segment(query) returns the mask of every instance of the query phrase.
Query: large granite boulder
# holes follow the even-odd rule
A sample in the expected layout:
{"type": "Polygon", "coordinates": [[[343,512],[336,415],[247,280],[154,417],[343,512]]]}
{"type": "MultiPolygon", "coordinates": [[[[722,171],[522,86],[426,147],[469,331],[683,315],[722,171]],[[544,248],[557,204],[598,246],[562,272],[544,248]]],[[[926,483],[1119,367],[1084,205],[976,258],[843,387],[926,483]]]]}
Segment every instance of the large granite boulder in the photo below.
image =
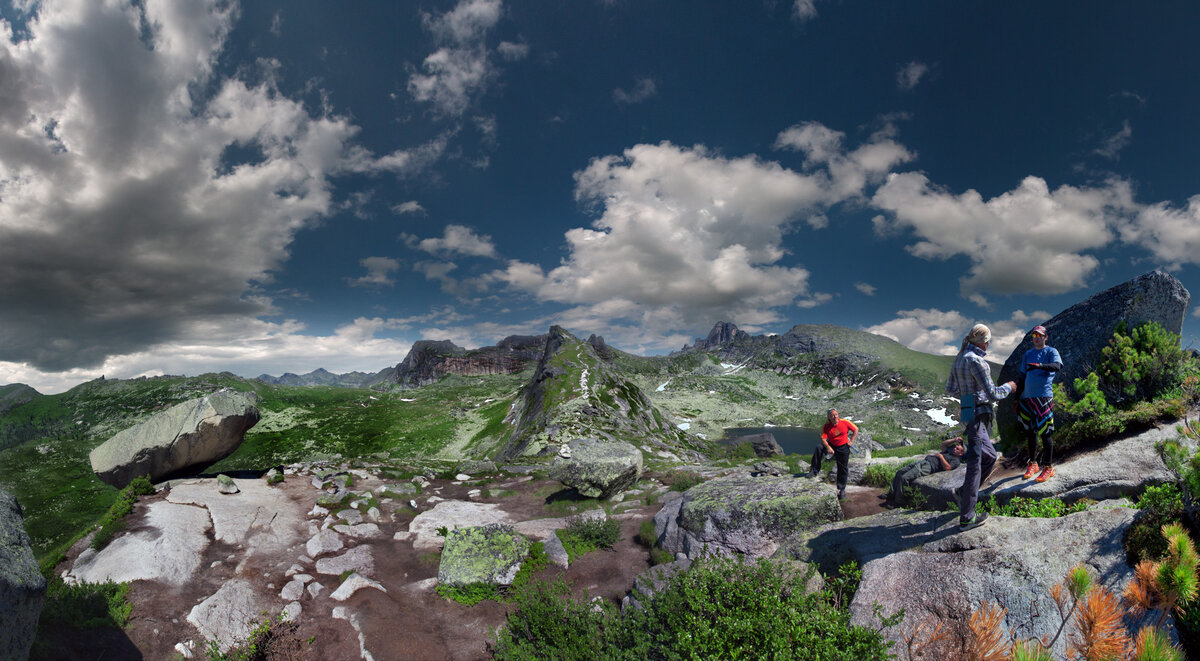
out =
{"type": "Polygon", "coordinates": [[[529,553],[531,542],[508,525],[496,524],[455,529],[448,532],[441,556],[438,573],[439,586],[458,587],[481,583],[495,585],[510,585],[529,553]]]}
{"type": "Polygon", "coordinates": [[[206,396],[181,403],[117,434],[91,452],[90,457],[93,470],[102,481],[121,489],[136,477],[149,474],[151,480],[156,482],[167,476],[186,470],[198,470],[231,454],[242,442],[246,431],[260,420],[255,395],[226,390],[221,390],[206,396]]]}
{"type": "MultiPolygon", "coordinates": [[[[816,562],[825,568],[850,560],[860,561],[864,575],[851,606],[852,624],[879,627],[874,605],[878,604],[886,616],[904,608],[903,624],[883,630],[884,635],[904,646],[902,637],[924,623],[926,635],[939,622],[950,635],[925,654],[930,659],[965,658],[962,647],[971,613],[989,602],[1008,610],[1000,624],[1005,638],[1014,633],[1019,639],[1052,638],[1061,623],[1050,592],[1072,566],[1084,563],[1097,582],[1118,596],[1134,574],[1126,563],[1121,534],[1133,520],[1137,510],[1117,507],[1087,511],[1053,519],[993,517],[986,526],[959,534],[956,513],[881,514],[811,531],[803,542],[788,541],[787,557],[816,562]]],[[[1063,656],[1068,636],[1065,631],[1052,650],[1057,658],[1063,656]]]]}
{"type": "Polygon", "coordinates": [[[754,557],[772,556],[784,539],[799,531],[842,519],[842,512],[833,487],[811,479],[786,477],[755,477],[735,475],[707,481],[691,488],[678,497],[665,503],[654,519],[658,543],[664,550],[693,559],[708,552],[726,555],[742,554],[754,557]]]}
{"type": "Polygon", "coordinates": [[[583,496],[594,498],[608,498],[634,485],[642,474],[643,460],[641,451],[631,444],[618,441],[604,441],[592,438],[581,438],[568,443],[569,457],[557,456],[551,466],[550,477],[576,490],[583,496]]]}
{"type": "MultiPolygon", "coordinates": [[[[1102,349],[1107,345],[1119,323],[1123,322],[1131,329],[1144,322],[1154,321],[1170,332],[1180,334],[1191,295],[1178,279],[1164,272],[1153,271],[1104,291],[1070,307],[1042,324],[1046,327],[1048,336],[1047,344],[1057,349],[1065,364],[1055,381],[1069,386],[1077,378],[1085,376],[1100,362],[1102,349]]],[[[1001,438],[1008,444],[1020,438],[1020,428],[1010,402],[997,406],[997,421],[1001,438]]],[[[1027,332],[1021,343],[1008,357],[1001,370],[997,382],[1003,383],[1017,378],[1022,357],[1033,345],[1031,332],[1027,332]]]]}
{"type": "Polygon", "coordinates": [[[33,642],[46,591],[46,582],[40,571],[30,546],[30,539],[23,524],[23,511],[14,497],[0,489],[0,659],[26,659],[33,642]]]}

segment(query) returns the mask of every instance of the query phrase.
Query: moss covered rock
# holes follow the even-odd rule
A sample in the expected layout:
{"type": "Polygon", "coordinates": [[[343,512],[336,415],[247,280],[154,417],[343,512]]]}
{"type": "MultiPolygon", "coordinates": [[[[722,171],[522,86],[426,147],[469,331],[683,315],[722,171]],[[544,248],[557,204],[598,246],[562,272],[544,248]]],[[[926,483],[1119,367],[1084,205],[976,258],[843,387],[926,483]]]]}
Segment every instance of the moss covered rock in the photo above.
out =
{"type": "Polygon", "coordinates": [[[743,554],[755,557],[768,557],[776,551],[783,540],[796,532],[842,519],[842,512],[833,487],[808,478],[779,477],[738,475],[704,482],[687,490],[682,496],[665,504],[655,518],[655,528],[661,548],[693,559],[707,552],[727,555],[743,554]]]}
{"type": "Polygon", "coordinates": [[[595,498],[608,498],[634,485],[640,477],[643,469],[643,459],[641,451],[629,443],[614,441],[603,441],[592,438],[583,438],[570,442],[570,457],[558,456],[553,462],[550,473],[551,478],[577,490],[583,496],[595,498]]]}
{"type": "Polygon", "coordinates": [[[511,585],[523,562],[529,554],[531,542],[508,525],[497,523],[451,530],[447,534],[441,557],[438,573],[438,584],[447,587],[461,587],[476,584],[485,584],[503,586],[511,585]]]}

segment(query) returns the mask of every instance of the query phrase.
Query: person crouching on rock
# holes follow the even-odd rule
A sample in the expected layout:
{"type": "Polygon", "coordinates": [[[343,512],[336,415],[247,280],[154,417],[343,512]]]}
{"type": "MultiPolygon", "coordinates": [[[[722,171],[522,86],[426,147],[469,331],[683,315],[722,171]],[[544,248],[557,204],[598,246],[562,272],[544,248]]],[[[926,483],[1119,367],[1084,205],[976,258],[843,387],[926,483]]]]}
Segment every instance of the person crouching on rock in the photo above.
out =
{"type": "Polygon", "coordinates": [[[820,472],[823,458],[835,458],[837,473],[837,493],[840,500],[846,500],[845,490],[848,478],[848,463],[853,441],[858,432],[857,426],[849,420],[839,418],[836,408],[830,408],[827,413],[827,422],[823,427],[820,438],[821,442],[814,451],[811,464],[811,475],[815,476],[820,472]]]}
{"type": "Polygon", "coordinates": [[[1032,329],[1033,348],[1025,353],[1019,370],[1024,377],[1024,385],[1016,406],[1017,418],[1026,432],[1029,463],[1024,474],[1024,480],[1036,476],[1036,482],[1044,482],[1055,475],[1053,458],[1054,406],[1052,384],[1058,372],[1063,366],[1059,352],[1046,344],[1047,332],[1045,327],[1038,325],[1032,329]],[[1037,442],[1040,435],[1043,446],[1040,468],[1038,463],[1037,442]]]}
{"type": "Polygon", "coordinates": [[[941,453],[932,453],[928,454],[920,460],[902,468],[897,472],[892,482],[891,490],[885,497],[884,507],[891,509],[901,506],[904,502],[905,492],[917,478],[938,472],[953,470],[959,466],[966,451],[961,437],[943,440],[941,453]]]}
{"type": "Polygon", "coordinates": [[[983,525],[989,514],[975,512],[981,475],[990,475],[997,459],[997,454],[989,436],[989,429],[994,417],[993,403],[1010,395],[1016,389],[1013,381],[997,386],[993,385],[990,370],[984,358],[991,339],[990,329],[982,323],[975,325],[963,340],[961,348],[954,361],[946,387],[946,392],[960,399],[960,420],[964,423],[967,448],[964,458],[966,469],[964,482],[959,492],[960,515],[959,526],[961,532],[983,525]]]}

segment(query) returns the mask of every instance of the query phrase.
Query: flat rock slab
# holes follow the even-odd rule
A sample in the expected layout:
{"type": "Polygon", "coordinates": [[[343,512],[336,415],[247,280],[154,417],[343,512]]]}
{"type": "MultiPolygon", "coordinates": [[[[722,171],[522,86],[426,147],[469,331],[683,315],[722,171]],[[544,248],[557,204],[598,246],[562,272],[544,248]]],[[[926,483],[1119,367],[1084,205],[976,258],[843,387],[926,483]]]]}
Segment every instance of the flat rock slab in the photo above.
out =
{"type": "Polygon", "coordinates": [[[217,491],[215,479],[196,479],[175,482],[168,493],[167,500],[173,503],[198,505],[206,508],[211,516],[216,540],[235,545],[246,545],[249,555],[282,553],[303,540],[306,527],[306,509],[289,498],[283,490],[268,485],[262,480],[239,479],[235,481],[241,492],[236,494],[222,494],[217,491]]]}
{"type": "Polygon", "coordinates": [[[477,503],[468,501],[446,500],[437,503],[432,509],[417,515],[409,524],[409,532],[416,534],[413,542],[414,550],[428,550],[440,548],[444,540],[437,530],[442,527],[449,529],[487,525],[491,523],[512,523],[512,517],[497,504],[477,503]]]}
{"type": "Polygon", "coordinates": [[[140,525],[126,534],[117,537],[98,553],[86,551],[78,557],[69,575],[80,581],[95,583],[108,581],[123,582],[138,580],[151,580],[178,587],[188,582],[200,565],[202,556],[209,543],[207,533],[211,527],[209,515],[205,508],[161,501],[155,501],[146,505],[146,514],[140,525]]]}
{"type": "MultiPolygon", "coordinates": [[[[1102,447],[1077,454],[1055,464],[1056,476],[1042,483],[1017,476],[1006,478],[981,489],[980,502],[994,496],[1004,504],[1015,497],[1038,499],[1054,497],[1070,503],[1086,498],[1099,501],[1139,495],[1146,487],[1164,484],[1175,480],[1156,449],[1157,442],[1180,437],[1175,430],[1176,421],[1166,421],[1160,426],[1132,436],[1113,441],[1102,447]]],[[[961,466],[953,471],[936,473],[916,479],[913,484],[926,496],[926,509],[943,509],[955,500],[953,489],[962,486],[966,467],[961,466]]]]}
{"type": "Polygon", "coordinates": [[[268,605],[247,580],[238,578],[225,583],[217,592],[194,607],[187,617],[187,621],[197,628],[205,639],[217,641],[222,652],[228,652],[232,646],[245,640],[251,630],[253,621],[262,615],[262,612],[268,605]]]}

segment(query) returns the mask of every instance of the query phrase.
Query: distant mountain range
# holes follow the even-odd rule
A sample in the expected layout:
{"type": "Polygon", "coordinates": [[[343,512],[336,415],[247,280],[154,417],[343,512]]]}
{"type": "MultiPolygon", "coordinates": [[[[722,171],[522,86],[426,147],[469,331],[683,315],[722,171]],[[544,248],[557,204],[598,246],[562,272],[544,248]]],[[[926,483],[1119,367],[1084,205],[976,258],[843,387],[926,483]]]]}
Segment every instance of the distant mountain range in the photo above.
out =
{"type": "MultiPolygon", "coordinates": [[[[802,373],[824,379],[835,385],[849,385],[872,376],[884,368],[893,381],[900,384],[934,386],[948,368],[949,358],[911,350],[885,337],[833,325],[797,325],[783,335],[750,335],[731,322],[720,321],[715,324],[708,335],[672,354],[711,353],[723,360],[788,374],[802,373]]],[[[255,378],[265,383],[288,386],[324,386],[381,389],[422,387],[451,374],[465,376],[517,373],[534,366],[546,349],[550,333],[537,336],[509,336],[493,346],[467,350],[448,340],[416,342],[402,362],[373,374],[353,372],[338,375],[321,368],[302,375],[286,373],[278,377],[263,374],[255,378]]],[[[593,335],[589,341],[609,352],[615,351],[604,344],[604,339],[593,335]]]]}

